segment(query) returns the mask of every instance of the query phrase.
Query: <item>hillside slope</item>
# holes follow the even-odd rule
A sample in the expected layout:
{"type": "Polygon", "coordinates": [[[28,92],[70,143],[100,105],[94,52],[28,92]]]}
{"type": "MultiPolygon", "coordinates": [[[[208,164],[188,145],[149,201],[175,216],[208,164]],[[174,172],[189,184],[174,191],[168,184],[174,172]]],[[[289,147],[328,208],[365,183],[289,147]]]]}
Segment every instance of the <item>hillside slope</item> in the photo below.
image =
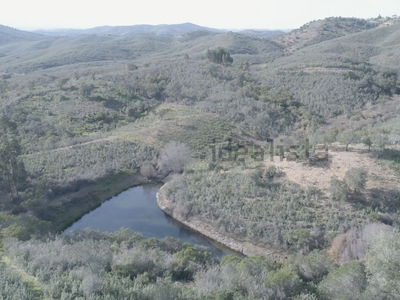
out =
{"type": "MultiPolygon", "coordinates": [[[[400,90],[399,75],[395,63],[399,56],[399,24],[391,24],[363,30],[370,22],[337,18],[323,21],[334,26],[328,40],[303,40],[302,48],[289,55],[285,55],[286,46],[272,40],[251,37],[238,33],[220,33],[194,32],[178,36],[143,34],[131,36],[85,35],[70,37],[55,37],[32,41],[21,41],[0,46],[0,64],[11,75],[0,81],[0,112],[17,123],[23,159],[29,175],[29,187],[21,186],[21,203],[14,205],[9,195],[9,207],[18,209],[60,228],[72,217],[78,217],[82,212],[75,204],[87,199],[83,210],[102,201],[98,194],[99,181],[110,180],[109,186],[116,186],[113,181],[125,182],[146,163],[156,166],[159,153],[171,140],[184,143],[189,146],[196,162],[191,171],[195,173],[215,174],[215,180],[220,179],[219,171],[233,172],[240,191],[244,175],[250,176],[247,188],[255,184],[268,185],[268,176],[258,183],[256,169],[266,167],[255,165],[251,171],[242,166],[209,164],[210,145],[214,143],[221,145],[230,141],[262,145],[271,138],[286,139],[286,146],[293,145],[307,138],[314,144],[338,142],[361,143],[369,137],[374,151],[383,151],[384,147],[398,140],[398,117],[394,114],[383,114],[369,119],[370,110],[381,111],[400,90]],[[220,64],[209,59],[207,53],[220,47],[233,58],[232,64],[220,64]],[[360,127],[351,116],[366,120],[360,127]],[[69,211],[61,220],[60,214],[69,211]]],[[[290,199],[288,189],[295,190],[302,202],[308,186],[294,187],[300,180],[291,172],[290,182],[282,183],[277,176],[277,185],[269,186],[272,199],[279,188],[286,192],[288,204],[290,199]]],[[[338,219],[330,230],[341,231],[338,219]]],[[[295,230],[297,219],[286,229],[295,230]]],[[[10,193],[2,182],[5,198],[10,193]]],[[[325,235],[318,247],[328,241],[325,235]]],[[[341,166],[338,156],[334,165],[341,166]]],[[[397,157],[391,151],[386,157],[397,157]]],[[[360,210],[356,206],[353,211],[358,215],[360,210]]],[[[351,154],[342,156],[356,160],[351,154]]],[[[320,232],[324,236],[326,229],[321,227],[320,232]]],[[[329,181],[330,177],[324,177],[324,184],[329,181]]],[[[306,216],[313,215],[310,207],[306,216]]],[[[342,167],[340,175],[348,171],[342,167]]],[[[271,242],[272,232],[266,241],[271,242]]]]}
{"type": "Polygon", "coordinates": [[[4,45],[10,43],[24,41],[29,41],[43,39],[44,37],[42,35],[25,31],[18,30],[13,28],[1,25],[0,26],[0,45],[4,45]]]}
{"type": "Polygon", "coordinates": [[[349,18],[329,18],[308,23],[299,28],[294,30],[289,33],[278,38],[278,42],[285,46],[287,54],[289,54],[305,47],[340,37],[376,27],[378,24],[363,19],[349,18]]]}

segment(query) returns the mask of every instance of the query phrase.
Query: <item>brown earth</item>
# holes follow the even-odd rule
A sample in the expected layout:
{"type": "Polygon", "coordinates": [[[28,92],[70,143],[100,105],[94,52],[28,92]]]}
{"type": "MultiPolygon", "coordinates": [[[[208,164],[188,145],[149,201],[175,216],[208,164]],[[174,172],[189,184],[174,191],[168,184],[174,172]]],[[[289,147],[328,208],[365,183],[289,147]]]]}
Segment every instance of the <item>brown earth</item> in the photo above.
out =
{"type": "Polygon", "coordinates": [[[321,162],[318,166],[313,166],[301,162],[289,161],[285,160],[281,161],[279,157],[275,157],[273,162],[267,161],[266,166],[273,165],[276,167],[284,174],[284,178],[288,180],[296,183],[305,188],[312,186],[327,192],[329,187],[331,178],[335,177],[340,180],[343,180],[346,172],[352,168],[363,168],[367,170],[368,176],[365,195],[367,199],[371,197],[370,191],[375,189],[385,191],[400,189],[400,178],[393,170],[386,168],[379,164],[374,157],[370,154],[365,146],[359,145],[352,145],[349,152],[343,151],[339,151],[329,150],[328,155],[328,160],[321,162]]]}

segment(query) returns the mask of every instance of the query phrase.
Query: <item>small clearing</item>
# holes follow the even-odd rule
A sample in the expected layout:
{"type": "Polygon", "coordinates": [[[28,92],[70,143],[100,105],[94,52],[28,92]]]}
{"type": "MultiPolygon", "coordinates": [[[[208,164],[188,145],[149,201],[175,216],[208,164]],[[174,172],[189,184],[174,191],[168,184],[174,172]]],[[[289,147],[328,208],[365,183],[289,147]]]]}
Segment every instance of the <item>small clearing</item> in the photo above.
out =
{"type": "Polygon", "coordinates": [[[296,183],[305,188],[312,186],[327,192],[329,187],[331,178],[335,177],[340,180],[343,180],[346,172],[352,168],[363,168],[367,170],[368,174],[368,180],[366,186],[366,196],[369,198],[368,190],[378,189],[384,191],[395,190],[400,189],[400,179],[393,170],[386,168],[377,162],[375,158],[365,149],[360,149],[361,145],[350,151],[334,151],[330,150],[328,156],[328,160],[323,162],[317,166],[312,166],[303,162],[287,161],[286,159],[280,160],[280,157],[275,157],[273,162],[267,161],[267,166],[271,165],[275,166],[284,173],[286,179],[296,183]]]}

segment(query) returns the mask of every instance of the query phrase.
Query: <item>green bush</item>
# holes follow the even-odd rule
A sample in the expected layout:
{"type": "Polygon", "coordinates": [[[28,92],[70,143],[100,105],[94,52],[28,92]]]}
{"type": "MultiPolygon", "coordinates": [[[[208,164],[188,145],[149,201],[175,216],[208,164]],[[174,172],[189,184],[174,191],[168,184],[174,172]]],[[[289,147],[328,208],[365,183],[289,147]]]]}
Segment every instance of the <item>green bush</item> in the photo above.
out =
{"type": "Polygon", "coordinates": [[[288,268],[284,268],[274,271],[269,271],[264,281],[267,286],[273,290],[275,295],[281,299],[287,298],[295,295],[301,292],[303,284],[301,280],[297,274],[288,268]]]}
{"type": "Polygon", "coordinates": [[[362,299],[362,295],[366,288],[367,284],[367,279],[363,263],[359,262],[352,262],[345,264],[336,269],[332,271],[322,280],[318,286],[318,290],[320,295],[325,299],[345,300],[352,299],[362,299]]]}
{"type": "Polygon", "coordinates": [[[351,190],[355,193],[359,193],[363,190],[365,189],[366,184],[368,176],[368,175],[367,171],[363,168],[352,168],[345,173],[345,181],[351,190]]]}
{"type": "Polygon", "coordinates": [[[348,193],[348,187],[346,183],[346,182],[340,180],[334,177],[332,177],[330,181],[329,190],[330,195],[331,199],[338,201],[343,202],[347,199],[348,193]]]}
{"type": "Polygon", "coordinates": [[[225,65],[229,65],[232,64],[233,60],[233,59],[230,55],[229,51],[226,50],[226,49],[219,47],[218,49],[212,50],[208,49],[207,52],[207,58],[212,62],[225,65]]]}

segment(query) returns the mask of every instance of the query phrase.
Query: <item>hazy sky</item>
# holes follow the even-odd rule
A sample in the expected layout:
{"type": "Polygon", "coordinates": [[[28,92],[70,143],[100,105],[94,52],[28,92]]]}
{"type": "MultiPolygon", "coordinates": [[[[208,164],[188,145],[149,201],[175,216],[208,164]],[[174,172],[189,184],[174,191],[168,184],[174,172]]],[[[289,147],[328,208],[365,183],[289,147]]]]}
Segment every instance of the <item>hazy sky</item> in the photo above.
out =
{"type": "Polygon", "coordinates": [[[273,29],[282,29],[297,28],[310,21],[332,16],[369,18],[376,17],[380,14],[383,16],[400,15],[400,0],[394,0],[289,0],[247,0],[243,1],[209,0],[186,1],[180,0],[133,0],[129,1],[121,0],[103,1],[95,0],[1,0],[0,24],[11,26],[26,30],[44,28],[86,28],[104,25],[166,24],[189,22],[204,26],[232,29],[254,28],[273,29]]]}

